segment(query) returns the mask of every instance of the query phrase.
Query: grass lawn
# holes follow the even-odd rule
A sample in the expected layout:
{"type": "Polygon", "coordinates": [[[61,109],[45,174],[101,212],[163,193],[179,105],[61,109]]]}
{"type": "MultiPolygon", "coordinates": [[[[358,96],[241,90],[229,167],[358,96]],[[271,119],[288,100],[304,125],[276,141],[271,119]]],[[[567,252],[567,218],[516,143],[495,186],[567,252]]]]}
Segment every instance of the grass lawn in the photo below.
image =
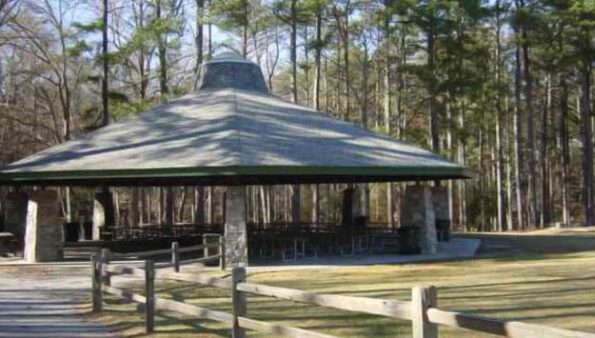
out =
{"type": "MultiPolygon", "coordinates": [[[[430,264],[384,265],[365,267],[249,273],[248,280],[252,282],[324,293],[392,299],[409,300],[411,288],[416,285],[427,284],[438,287],[438,302],[440,308],[496,317],[543,324],[556,327],[595,332],[595,230],[581,231],[544,230],[537,232],[499,235],[487,234],[472,235],[485,239],[487,251],[475,259],[430,264]],[[507,245],[515,249],[489,253],[490,243],[507,245]]],[[[261,297],[249,297],[248,317],[300,327],[343,337],[410,337],[410,322],[324,308],[261,297]]],[[[224,325],[204,320],[184,318],[173,314],[158,312],[155,337],[229,336],[229,331],[224,325]]],[[[160,296],[206,306],[213,309],[230,311],[229,293],[223,290],[171,282],[157,281],[160,296]]],[[[108,296],[106,310],[100,317],[104,321],[121,324],[123,336],[142,335],[143,317],[138,306],[108,296]]],[[[480,334],[441,327],[439,337],[484,337],[480,334]]],[[[141,281],[127,285],[142,290],[141,281]]],[[[249,336],[261,337],[265,336],[254,333],[249,336]]]]}

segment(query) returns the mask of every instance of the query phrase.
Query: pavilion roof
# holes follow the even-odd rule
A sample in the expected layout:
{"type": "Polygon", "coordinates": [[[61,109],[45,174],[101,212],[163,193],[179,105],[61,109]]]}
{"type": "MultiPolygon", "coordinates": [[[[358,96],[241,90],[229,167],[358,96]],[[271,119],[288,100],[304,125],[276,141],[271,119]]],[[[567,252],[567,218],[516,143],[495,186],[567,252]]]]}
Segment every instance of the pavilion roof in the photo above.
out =
{"type": "Polygon", "coordinates": [[[6,166],[0,170],[0,184],[81,185],[140,185],[203,184],[213,185],[307,183],[372,182],[471,178],[473,174],[464,167],[421,148],[363,129],[355,124],[339,120],[308,108],[287,102],[269,93],[259,68],[255,64],[225,56],[203,65],[202,79],[198,91],[129,118],[121,120],[71,141],[52,147],[19,161],[6,166]]]}

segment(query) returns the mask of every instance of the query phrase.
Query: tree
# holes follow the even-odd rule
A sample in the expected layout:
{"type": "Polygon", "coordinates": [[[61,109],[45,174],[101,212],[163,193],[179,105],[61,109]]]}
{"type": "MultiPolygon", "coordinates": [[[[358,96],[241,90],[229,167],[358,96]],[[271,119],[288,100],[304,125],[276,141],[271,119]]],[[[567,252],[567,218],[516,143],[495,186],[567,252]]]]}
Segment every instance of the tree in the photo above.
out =
{"type": "Polygon", "coordinates": [[[102,116],[102,126],[105,126],[109,124],[109,100],[108,93],[109,89],[108,84],[109,69],[108,52],[108,15],[109,11],[108,6],[108,0],[103,0],[102,32],[102,59],[103,70],[102,83],[102,105],[103,109],[102,116]]]}
{"type": "Polygon", "coordinates": [[[226,30],[239,30],[241,37],[241,55],[246,58],[248,55],[248,48],[249,26],[255,14],[252,10],[253,0],[220,0],[215,2],[211,7],[212,11],[212,15],[219,18],[218,23],[220,27],[226,30]]]}

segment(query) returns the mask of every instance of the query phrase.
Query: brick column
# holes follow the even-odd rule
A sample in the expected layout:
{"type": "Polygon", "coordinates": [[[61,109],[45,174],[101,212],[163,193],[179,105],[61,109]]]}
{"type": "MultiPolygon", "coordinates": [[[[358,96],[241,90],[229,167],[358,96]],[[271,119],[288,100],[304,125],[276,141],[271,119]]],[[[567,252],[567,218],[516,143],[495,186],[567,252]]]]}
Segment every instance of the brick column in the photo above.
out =
{"type": "Polygon", "coordinates": [[[248,266],[248,256],[246,218],[246,211],[245,190],[244,186],[231,186],[227,188],[225,203],[225,254],[226,264],[231,267],[248,266]]]}
{"type": "Polygon", "coordinates": [[[63,258],[63,244],[62,225],[59,221],[59,198],[56,191],[47,190],[45,191],[36,191],[30,194],[27,209],[27,225],[25,237],[24,259],[28,262],[41,262],[58,261],[63,258]]]}
{"type": "Polygon", "coordinates": [[[437,243],[435,224],[435,218],[431,192],[430,187],[424,185],[422,186],[406,186],[405,195],[402,200],[401,215],[401,226],[408,227],[418,227],[420,234],[419,242],[421,250],[423,254],[431,254],[436,253],[437,243]]]}

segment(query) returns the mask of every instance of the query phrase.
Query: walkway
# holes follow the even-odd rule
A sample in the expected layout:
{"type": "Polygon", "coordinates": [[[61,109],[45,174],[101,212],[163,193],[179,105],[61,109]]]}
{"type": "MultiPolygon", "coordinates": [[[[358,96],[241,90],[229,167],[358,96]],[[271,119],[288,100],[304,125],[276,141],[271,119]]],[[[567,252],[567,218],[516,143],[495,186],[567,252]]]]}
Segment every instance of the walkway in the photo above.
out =
{"type": "Polygon", "coordinates": [[[89,338],[97,338],[118,337],[110,332],[107,327],[88,318],[85,314],[89,312],[89,269],[64,267],[56,269],[51,267],[33,266],[12,267],[0,267],[0,338],[11,337],[18,338],[23,337],[48,338],[52,337],[68,338],[72,337],[89,338]]]}

